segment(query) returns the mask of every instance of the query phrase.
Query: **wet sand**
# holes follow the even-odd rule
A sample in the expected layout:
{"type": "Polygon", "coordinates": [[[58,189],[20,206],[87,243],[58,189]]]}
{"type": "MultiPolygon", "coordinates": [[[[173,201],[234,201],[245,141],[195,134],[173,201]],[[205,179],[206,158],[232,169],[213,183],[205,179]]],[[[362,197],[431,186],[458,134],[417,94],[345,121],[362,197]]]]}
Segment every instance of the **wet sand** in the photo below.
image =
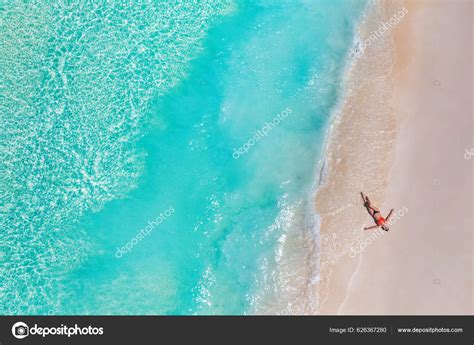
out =
{"type": "Polygon", "coordinates": [[[402,12],[402,3],[382,2],[370,7],[360,26],[358,35],[361,42],[365,42],[379,29],[384,33],[364,48],[358,44],[359,49],[353,48],[352,62],[346,77],[346,95],[338,113],[330,129],[323,171],[324,178],[316,195],[316,212],[321,216],[320,244],[321,250],[319,294],[319,312],[323,314],[334,314],[344,299],[349,281],[358,263],[350,256],[351,248],[357,247],[368,233],[362,230],[368,219],[360,197],[361,190],[367,193],[376,204],[380,204],[383,199],[390,167],[393,161],[393,149],[396,136],[396,120],[394,112],[387,101],[393,94],[392,68],[395,60],[391,30],[380,29],[395,15],[402,12]]]}

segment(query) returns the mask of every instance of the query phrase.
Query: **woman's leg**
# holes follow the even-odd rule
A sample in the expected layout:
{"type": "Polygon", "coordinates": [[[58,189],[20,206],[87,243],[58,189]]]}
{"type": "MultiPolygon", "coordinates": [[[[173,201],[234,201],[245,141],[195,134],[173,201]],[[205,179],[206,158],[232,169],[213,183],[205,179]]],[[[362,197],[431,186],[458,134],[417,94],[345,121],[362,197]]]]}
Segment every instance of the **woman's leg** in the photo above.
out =
{"type": "Polygon", "coordinates": [[[380,209],[373,205],[370,200],[368,196],[365,196],[365,201],[364,205],[365,205],[367,210],[370,216],[371,214],[372,218],[376,212],[380,212],[380,209]]]}
{"type": "Polygon", "coordinates": [[[365,206],[366,206],[367,211],[369,214],[369,215],[373,217],[374,213],[374,211],[369,207],[368,207],[367,203],[365,206]]]}

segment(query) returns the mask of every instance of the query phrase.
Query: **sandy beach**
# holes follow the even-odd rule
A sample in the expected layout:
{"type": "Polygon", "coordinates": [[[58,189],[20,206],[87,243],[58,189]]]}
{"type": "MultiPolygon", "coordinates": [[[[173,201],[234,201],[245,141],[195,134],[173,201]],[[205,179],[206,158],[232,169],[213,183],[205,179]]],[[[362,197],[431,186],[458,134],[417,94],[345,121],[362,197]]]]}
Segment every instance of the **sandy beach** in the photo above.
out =
{"type": "Polygon", "coordinates": [[[319,288],[319,310],[321,314],[469,314],[473,312],[472,298],[472,213],[472,160],[463,157],[472,147],[472,36],[472,4],[468,1],[438,1],[386,1],[372,7],[361,25],[359,36],[362,41],[379,28],[381,23],[388,23],[399,12],[398,21],[359,54],[347,76],[347,96],[330,130],[324,170],[325,177],[316,196],[316,210],[321,216],[321,280],[319,288]],[[385,214],[394,207],[395,216],[389,232],[361,230],[373,224],[361,203],[359,191],[364,191],[385,214]]]}

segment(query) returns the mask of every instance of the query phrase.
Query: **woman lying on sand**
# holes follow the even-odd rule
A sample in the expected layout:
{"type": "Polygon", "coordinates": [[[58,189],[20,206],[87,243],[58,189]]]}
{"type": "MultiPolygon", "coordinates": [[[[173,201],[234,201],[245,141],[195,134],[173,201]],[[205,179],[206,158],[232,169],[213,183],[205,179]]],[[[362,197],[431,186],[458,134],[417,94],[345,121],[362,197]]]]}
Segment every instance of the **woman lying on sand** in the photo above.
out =
{"type": "Polygon", "coordinates": [[[364,230],[368,230],[373,229],[380,227],[385,231],[389,231],[389,227],[386,224],[390,219],[394,210],[393,208],[389,213],[386,218],[383,217],[380,211],[380,209],[371,204],[371,203],[368,197],[366,196],[361,192],[361,195],[365,206],[368,212],[373,218],[375,222],[378,225],[376,225],[369,227],[365,227],[364,230]]]}

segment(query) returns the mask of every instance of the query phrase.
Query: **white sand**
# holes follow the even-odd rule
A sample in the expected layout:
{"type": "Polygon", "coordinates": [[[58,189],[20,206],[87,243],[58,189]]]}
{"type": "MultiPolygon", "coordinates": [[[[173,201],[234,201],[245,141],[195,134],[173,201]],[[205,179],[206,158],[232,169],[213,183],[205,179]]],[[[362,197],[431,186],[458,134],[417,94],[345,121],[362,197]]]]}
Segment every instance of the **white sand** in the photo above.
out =
{"type": "MultiPolygon", "coordinates": [[[[326,313],[355,314],[473,314],[473,308],[473,191],[473,172],[474,156],[469,161],[464,158],[465,150],[473,148],[472,85],[472,30],[473,4],[466,0],[450,1],[434,0],[430,1],[410,1],[407,7],[410,11],[396,33],[397,62],[394,76],[396,83],[393,101],[399,123],[395,160],[391,171],[383,210],[407,208],[408,212],[393,225],[388,233],[370,242],[361,255],[352,260],[358,261],[356,271],[351,280],[343,304],[326,309],[326,313]]],[[[345,279],[353,272],[341,268],[345,279]]]]}

